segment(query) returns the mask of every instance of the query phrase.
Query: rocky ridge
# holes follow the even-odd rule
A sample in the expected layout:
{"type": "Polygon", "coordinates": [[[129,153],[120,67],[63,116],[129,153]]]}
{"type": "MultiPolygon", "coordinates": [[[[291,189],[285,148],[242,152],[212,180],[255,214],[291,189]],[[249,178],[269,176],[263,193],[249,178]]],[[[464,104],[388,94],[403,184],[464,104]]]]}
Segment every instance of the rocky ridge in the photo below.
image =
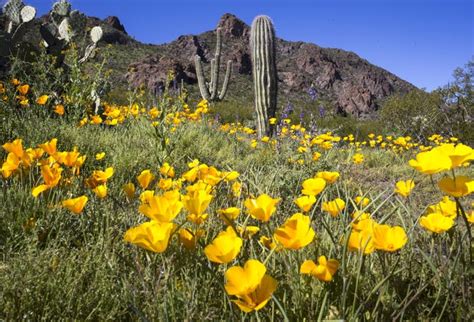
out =
{"type": "MultiPolygon", "coordinates": [[[[306,95],[309,88],[313,85],[319,95],[328,99],[340,114],[362,116],[372,113],[379,108],[381,99],[395,93],[404,93],[416,87],[381,68],[371,64],[354,53],[338,49],[324,48],[310,43],[285,41],[279,38],[277,44],[278,75],[279,79],[280,95],[295,94],[306,95]]],[[[126,78],[130,84],[137,86],[144,85],[152,89],[163,84],[169,71],[173,70],[178,80],[182,79],[189,84],[196,84],[196,78],[194,64],[194,56],[199,55],[205,63],[209,63],[213,53],[215,41],[215,31],[209,31],[201,34],[181,36],[176,40],[170,43],[156,46],[156,53],[130,64],[126,78]]],[[[223,38],[222,61],[232,60],[234,65],[234,77],[241,76],[251,82],[251,63],[249,47],[249,41],[250,27],[237,17],[231,14],[224,14],[216,27],[221,29],[223,38]]]]}

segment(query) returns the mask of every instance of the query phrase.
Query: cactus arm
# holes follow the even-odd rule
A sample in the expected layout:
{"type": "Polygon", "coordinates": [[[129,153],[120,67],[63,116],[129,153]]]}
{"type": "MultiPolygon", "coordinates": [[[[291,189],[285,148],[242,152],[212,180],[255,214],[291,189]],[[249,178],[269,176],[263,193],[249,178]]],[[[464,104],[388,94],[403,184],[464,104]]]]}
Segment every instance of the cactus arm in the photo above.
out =
{"type": "Polygon", "coordinates": [[[56,40],[51,30],[48,26],[49,25],[42,25],[40,28],[40,32],[41,36],[48,46],[48,47],[53,46],[56,40]]]}
{"type": "Polygon", "coordinates": [[[36,9],[33,7],[29,6],[25,6],[20,10],[21,19],[23,23],[27,23],[33,20],[36,16],[36,9]]]}
{"type": "Polygon", "coordinates": [[[211,67],[210,68],[211,78],[209,83],[206,83],[210,93],[210,94],[212,98],[213,92],[212,94],[213,84],[215,81],[214,76],[215,64],[215,60],[213,57],[210,62],[211,67]]]}
{"type": "Polygon", "coordinates": [[[66,0],[60,0],[53,4],[52,11],[56,14],[61,16],[64,17],[69,15],[71,11],[71,4],[66,0]]]}
{"type": "Polygon", "coordinates": [[[102,39],[103,35],[103,31],[101,27],[99,26],[94,26],[90,32],[90,37],[93,43],[96,44],[102,39]]]}
{"type": "Polygon", "coordinates": [[[69,19],[68,18],[64,18],[60,24],[58,28],[59,35],[59,39],[64,40],[69,43],[72,37],[71,31],[71,27],[69,23],[69,19]]]}
{"type": "Polygon", "coordinates": [[[209,90],[207,86],[203,70],[201,59],[199,55],[195,55],[195,60],[196,74],[200,91],[202,98],[206,100],[210,100],[210,95],[209,90]]]}
{"type": "Polygon", "coordinates": [[[95,54],[95,50],[97,47],[98,42],[99,42],[103,35],[103,31],[101,27],[99,26],[94,26],[90,32],[90,37],[92,42],[86,49],[84,55],[79,61],[79,63],[83,63],[89,59],[89,58],[93,58],[95,54]]]}
{"type": "Polygon", "coordinates": [[[216,99],[217,95],[217,91],[219,72],[219,65],[216,60],[215,58],[211,60],[211,81],[209,85],[210,91],[210,100],[213,101],[216,99]]]}
{"type": "Polygon", "coordinates": [[[225,96],[227,91],[230,78],[232,71],[232,62],[230,59],[227,63],[227,67],[223,85],[218,98],[219,100],[223,100],[225,96]]]}
{"type": "Polygon", "coordinates": [[[219,81],[220,64],[221,52],[221,42],[222,44],[221,37],[221,29],[217,27],[216,34],[216,47],[213,66],[211,66],[211,90],[210,88],[211,96],[211,101],[215,100],[218,95],[218,91],[217,89],[219,81]]]}

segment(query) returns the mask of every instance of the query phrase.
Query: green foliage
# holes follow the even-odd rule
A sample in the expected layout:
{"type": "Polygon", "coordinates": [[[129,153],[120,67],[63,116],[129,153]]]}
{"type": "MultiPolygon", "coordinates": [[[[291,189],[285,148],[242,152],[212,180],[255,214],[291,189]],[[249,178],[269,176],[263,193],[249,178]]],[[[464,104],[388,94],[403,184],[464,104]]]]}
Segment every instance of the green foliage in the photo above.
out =
{"type": "Polygon", "coordinates": [[[472,59],[462,68],[456,68],[453,73],[453,82],[435,91],[441,95],[442,95],[446,108],[445,107],[449,120],[449,125],[453,135],[458,137],[467,143],[474,144],[474,131],[471,130],[474,125],[474,59],[472,59]]]}
{"type": "Polygon", "coordinates": [[[432,134],[443,130],[447,120],[447,117],[442,109],[443,105],[442,97],[436,93],[427,93],[421,90],[413,90],[405,95],[397,94],[386,99],[380,112],[380,121],[387,125],[388,129],[403,135],[409,135],[414,137],[420,141],[432,134]]]}
{"type": "MultiPolygon", "coordinates": [[[[78,50],[74,47],[65,52],[66,65],[57,66],[55,56],[48,55],[44,49],[35,55],[35,59],[31,62],[18,59],[13,61],[7,79],[21,79],[23,83],[31,86],[29,96],[31,105],[41,95],[48,94],[50,104],[63,104],[66,109],[65,117],[71,122],[76,123],[82,118],[94,111],[97,98],[105,96],[110,87],[108,74],[104,69],[104,65],[108,58],[107,51],[104,51],[100,61],[96,63],[89,63],[86,69],[79,61],[78,50]]],[[[18,115],[12,121],[23,123],[22,118],[32,114],[55,117],[52,109],[25,109],[18,106],[17,98],[13,95],[8,95],[6,101],[0,99],[0,106],[7,111],[15,111],[14,115],[18,115]]],[[[16,89],[6,80],[7,92],[14,93],[16,89]]]]}
{"type": "MultiPolygon", "coordinates": [[[[121,185],[134,179],[141,170],[149,168],[156,173],[160,161],[153,157],[157,142],[150,132],[149,123],[137,121],[121,127],[109,128],[91,126],[79,128],[62,119],[45,120],[42,116],[32,115],[14,135],[0,136],[2,142],[21,136],[28,147],[58,136],[60,151],[75,148],[91,157],[99,152],[106,152],[106,159],[100,162],[89,160],[82,171],[89,174],[94,169],[114,166],[115,174],[108,184],[110,197],[102,200],[90,200],[85,212],[78,217],[55,205],[65,197],[58,192],[50,198],[50,205],[32,198],[31,189],[35,182],[27,184],[18,180],[9,181],[0,191],[0,235],[0,248],[2,255],[0,263],[0,307],[0,318],[8,320],[23,317],[53,319],[197,320],[248,319],[254,316],[242,313],[230,302],[223,289],[222,269],[208,262],[202,255],[187,251],[174,241],[165,254],[153,254],[123,242],[123,234],[128,228],[141,222],[136,203],[127,201],[121,191],[121,185]],[[32,217],[36,221],[33,227],[26,225],[32,217]]],[[[469,265],[465,258],[459,234],[432,236],[416,228],[410,233],[410,244],[405,246],[415,251],[403,251],[398,254],[373,254],[367,257],[344,251],[343,244],[331,242],[331,235],[343,236],[348,222],[328,219],[317,204],[312,214],[318,236],[315,243],[299,252],[284,251],[274,255],[268,264],[271,275],[278,279],[279,285],[273,299],[258,314],[261,320],[283,320],[283,313],[291,320],[316,319],[356,319],[362,317],[370,320],[469,317],[468,286],[467,270],[469,265]],[[323,254],[341,259],[341,267],[332,283],[326,284],[299,274],[297,264],[308,258],[314,259],[323,254]]],[[[303,179],[312,176],[318,170],[337,170],[348,180],[347,185],[339,183],[328,189],[323,198],[331,199],[337,196],[349,200],[361,192],[372,199],[376,217],[387,222],[396,222],[406,227],[416,227],[416,221],[434,190],[428,181],[408,204],[391,196],[392,183],[402,176],[410,176],[405,159],[379,151],[363,151],[371,168],[361,169],[344,166],[339,153],[329,154],[315,164],[300,166],[286,162],[295,149],[285,143],[277,154],[264,148],[253,150],[205,123],[180,126],[178,136],[170,136],[173,151],[170,157],[178,172],[186,171],[188,161],[195,158],[219,168],[238,170],[251,193],[267,192],[283,198],[274,222],[262,227],[262,234],[270,233],[296,209],[291,197],[297,194],[303,179]]],[[[206,244],[223,226],[214,216],[206,228],[211,232],[206,244]]],[[[213,217],[218,208],[227,204],[226,197],[222,196],[214,200],[209,211],[213,217]]],[[[252,257],[267,255],[254,240],[252,257]]],[[[349,218],[348,211],[341,218],[349,218]]],[[[6,157],[2,150],[0,158],[6,157]]]]}
{"type": "MultiPolygon", "coordinates": [[[[162,111],[154,127],[140,116],[118,126],[77,126],[76,121],[92,109],[91,90],[102,81],[107,57],[101,65],[78,64],[78,54],[71,51],[65,56],[71,71],[61,79],[62,69],[54,67],[53,58],[43,53],[35,63],[15,62],[12,76],[31,86],[31,106],[22,109],[11,94],[16,90],[9,82],[5,82],[8,101],[0,103],[0,144],[21,138],[26,149],[57,137],[59,151],[70,151],[75,148],[88,157],[81,171],[87,178],[95,169],[114,168],[114,176],[106,183],[110,194],[104,199],[98,199],[78,180],[71,182],[74,187],[60,186],[35,199],[31,194],[39,176],[37,167],[0,182],[0,320],[269,320],[313,321],[325,319],[356,320],[472,320],[470,275],[472,271],[465,227],[459,224],[446,234],[433,236],[419,227],[418,220],[428,204],[439,201],[441,195],[429,177],[416,178],[416,189],[409,199],[398,198],[392,191],[396,180],[413,177],[413,170],[406,164],[413,155],[363,147],[364,166],[356,166],[350,161],[355,149],[335,148],[323,153],[319,161],[302,164],[287,161],[295,157],[298,141],[287,139],[278,142],[278,153],[267,145],[260,144],[254,149],[219,129],[220,125],[209,119],[178,126],[172,134],[163,122],[167,114],[183,108],[184,100],[169,97],[167,89],[163,97],[157,98],[146,92],[122,93],[121,98],[127,106],[150,107],[154,104],[162,111]],[[145,220],[138,211],[139,201],[126,199],[121,187],[128,182],[136,182],[136,177],[144,168],[156,173],[164,160],[170,162],[179,174],[188,170],[188,162],[195,159],[220,169],[239,171],[245,194],[238,199],[231,199],[226,192],[218,193],[208,209],[210,219],[204,224],[207,234],[196,252],[188,251],[179,245],[174,234],[168,250],[162,254],[151,253],[123,241],[123,232],[145,220]],[[225,293],[223,273],[227,267],[214,265],[203,256],[202,250],[224,226],[216,215],[219,208],[240,205],[249,194],[257,195],[265,192],[282,199],[271,222],[263,224],[256,238],[245,241],[248,252],[236,260],[241,265],[244,257],[267,259],[268,273],[278,280],[279,285],[270,302],[258,313],[247,314],[240,312],[225,293]],[[258,241],[259,236],[270,236],[283,221],[298,210],[293,201],[300,192],[302,181],[322,170],[339,171],[341,178],[321,193],[319,201],[343,198],[349,204],[337,219],[322,212],[318,202],[309,213],[317,236],[316,241],[300,251],[284,250],[270,254],[258,241]],[[396,253],[377,252],[367,256],[348,251],[347,244],[356,195],[365,195],[373,201],[366,208],[378,222],[403,226],[408,235],[408,244],[396,253]],[[299,274],[299,265],[306,259],[315,259],[321,255],[339,259],[341,265],[332,282],[326,283],[299,274]],[[55,117],[48,112],[48,107],[35,105],[33,100],[41,94],[51,94],[52,103],[65,101],[71,119],[55,117]],[[60,202],[76,193],[92,196],[83,213],[75,216],[60,206],[60,202]],[[93,156],[105,151],[105,159],[98,161],[93,156]]],[[[352,133],[361,140],[370,133],[383,134],[385,122],[365,121],[330,116],[316,120],[316,129],[322,132],[330,129],[341,135],[352,133]]],[[[227,119],[238,113],[245,120],[252,111],[242,101],[231,104],[218,103],[213,107],[227,119]]],[[[411,108],[429,98],[438,103],[437,96],[420,92],[411,94],[411,108]]],[[[394,99],[393,107],[405,107],[403,98],[394,99]]],[[[6,152],[0,148],[0,160],[5,160],[6,152]]],[[[312,159],[308,152],[296,157],[312,159]]],[[[470,169],[456,169],[460,176],[470,169]]],[[[250,218],[249,224],[259,224],[250,218]]]]}
{"type": "Polygon", "coordinates": [[[380,121],[384,124],[390,125],[389,129],[402,135],[410,135],[417,138],[420,141],[432,134],[437,133],[444,135],[458,137],[464,142],[471,144],[474,142],[474,135],[472,129],[474,121],[474,61],[469,61],[464,68],[457,68],[453,73],[454,81],[449,84],[430,93],[420,90],[414,90],[405,95],[395,95],[387,98],[383,104],[380,114],[380,121]]]}

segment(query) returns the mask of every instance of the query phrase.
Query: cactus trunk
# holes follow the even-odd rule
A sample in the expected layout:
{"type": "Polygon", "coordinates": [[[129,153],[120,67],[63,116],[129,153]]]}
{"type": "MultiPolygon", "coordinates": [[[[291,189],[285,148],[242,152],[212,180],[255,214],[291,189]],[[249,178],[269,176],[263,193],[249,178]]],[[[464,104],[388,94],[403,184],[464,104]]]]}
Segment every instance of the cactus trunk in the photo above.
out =
{"type": "Polygon", "coordinates": [[[273,126],[269,124],[269,118],[275,117],[277,104],[277,78],[276,61],[275,57],[276,53],[275,32],[271,19],[266,16],[257,16],[252,23],[250,39],[253,73],[253,77],[255,101],[255,106],[257,118],[257,132],[259,139],[266,135],[271,136],[274,131],[273,126]]]}

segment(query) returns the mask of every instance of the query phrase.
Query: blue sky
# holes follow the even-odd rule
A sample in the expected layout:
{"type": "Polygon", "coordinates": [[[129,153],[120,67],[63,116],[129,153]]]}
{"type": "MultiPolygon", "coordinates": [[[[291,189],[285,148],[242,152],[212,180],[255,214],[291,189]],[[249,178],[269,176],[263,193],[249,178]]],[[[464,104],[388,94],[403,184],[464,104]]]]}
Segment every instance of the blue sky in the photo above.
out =
{"type": "MultiPolygon", "coordinates": [[[[117,15],[131,35],[142,42],[158,44],[171,41],[183,34],[195,34],[214,29],[221,15],[228,12],[235,14],[249,24],[257,14],[267,14],[273,18],[278,36],[287,40],[298,40],[316,43],[320,46],[337,48],[352,51],[374,64],[384,68],[419,87],[431,90],[443,85],[452,80],[452,71],[457,67],[462,66],[474,56],[474,1],[470,0],[173,0],[72,0],[73,7],[90,15],[104,18],[109,15],[117,15]]],[[[23,0],[37,8],[41,14],[46,13],[54,1],[50,0],[23,0]]]]}

